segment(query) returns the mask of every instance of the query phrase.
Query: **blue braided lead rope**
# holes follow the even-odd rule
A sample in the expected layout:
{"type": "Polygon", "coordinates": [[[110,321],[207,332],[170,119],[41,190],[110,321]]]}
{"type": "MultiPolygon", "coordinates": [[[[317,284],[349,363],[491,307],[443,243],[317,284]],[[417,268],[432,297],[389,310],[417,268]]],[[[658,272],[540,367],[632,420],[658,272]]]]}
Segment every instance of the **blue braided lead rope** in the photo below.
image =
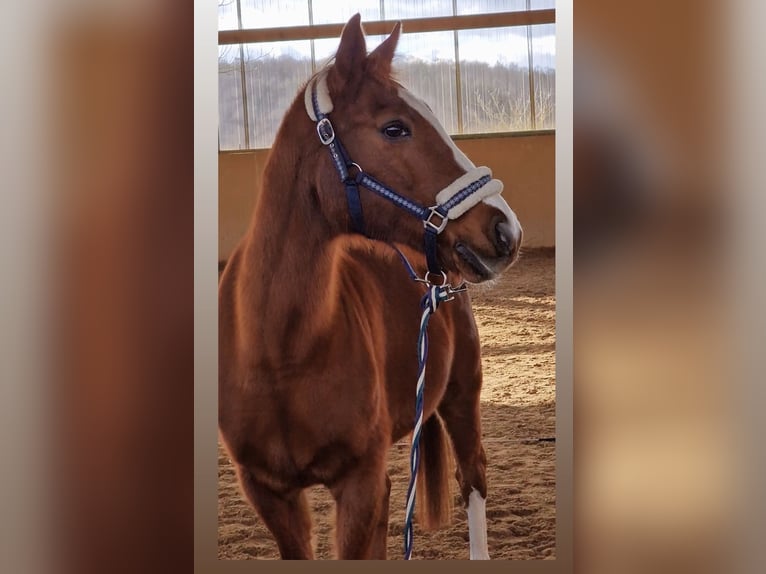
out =
{"type": "Polygon", "coordinates": [[[423,420],[423,407],[426,364],[428,353],[428,337],[427,328],[430,317],[437,309],[440,303],[451,298],[449,286],[431,285],[421,300],[422,313],[418,340],[418,376],[416,390],[416,398],[415,421],[412,437],[410,459],[410,479],[407,494],[407,498],[404,537],[404,560],[410,560],[413,547],[413,522],[417,485],[417,476],[420,459],[420,451],[419,446],[423,420]]]}

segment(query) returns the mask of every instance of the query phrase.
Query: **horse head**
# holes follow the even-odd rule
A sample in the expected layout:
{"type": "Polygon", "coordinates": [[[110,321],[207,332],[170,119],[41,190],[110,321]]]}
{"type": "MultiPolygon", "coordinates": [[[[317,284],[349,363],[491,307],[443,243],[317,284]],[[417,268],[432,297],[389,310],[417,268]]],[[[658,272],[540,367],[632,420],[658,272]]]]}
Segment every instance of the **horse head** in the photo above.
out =
{"type": "MultiPolygon", "coordinates": [[[[480,179],[474,186],[479,190],[471,201],[458,204],[436,218],[445,222],[436,239],[436,251],[441,268],[474,283],[493,279],[516,260],[522,237],[522,229],[515,214],[501,196],[502,182],[492,178],[489,168],[478,168],[459,150],[427,105],[392,77],[392,61],[401,31],[401,23],[397,24],[389,37],[368,55],[363,31],[358,13],[344,27],[334,62],[309,82],[305,97],[307,117],[317,123],[316,111],[321,109],[332,122],[333,133],[352,160],[351,175],[358,169],[418,205],[431,206],[442,204],[462,188],[480,179]]],[[[374,194],[361,191],[366,236],[376,239],[405,244],[423,250],[423,221],[400,210],[396,204],[374,194]]],[[[314,134],[318,170],[314,188],[320,208],[327,219],[348,230],[352,222],[346,204],[346,197],[331,158],[314,134]]]]}

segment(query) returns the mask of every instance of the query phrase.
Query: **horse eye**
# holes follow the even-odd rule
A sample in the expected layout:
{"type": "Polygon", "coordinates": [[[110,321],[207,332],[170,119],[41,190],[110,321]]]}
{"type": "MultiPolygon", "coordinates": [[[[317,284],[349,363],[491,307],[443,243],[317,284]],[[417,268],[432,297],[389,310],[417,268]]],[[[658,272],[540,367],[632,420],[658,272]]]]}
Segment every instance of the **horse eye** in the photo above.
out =
{"type": "Polygon", "coordinates": [[[402,122],[398,121],[394,121],[387,124],[383,127],[381,131],[387,138],[392,139],[397,139],[406,137],[411,135],[409,130],[402,122]]]}

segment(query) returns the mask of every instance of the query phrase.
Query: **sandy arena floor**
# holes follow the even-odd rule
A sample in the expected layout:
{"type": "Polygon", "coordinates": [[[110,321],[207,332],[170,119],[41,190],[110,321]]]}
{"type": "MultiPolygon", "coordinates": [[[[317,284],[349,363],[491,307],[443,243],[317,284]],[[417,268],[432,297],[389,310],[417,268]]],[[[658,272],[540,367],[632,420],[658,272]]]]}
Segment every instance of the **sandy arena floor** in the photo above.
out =
{"type": "MultiPolygon", "coordinates": [[[[492,288],[472,288],[472,298],[482,343],[484,382],[482,393],[482,420],[488,463],[488,495],[487,504],[489,549],[492,560],[555,559],[555,372],[555,274],[553,253],[532,251],[524,254],[517,264],[492,288]]],[[[238,560],[279,557],[275,543],[260,519],[240,494],[233,469],[223,448],[219,447],[218,558],[238,560]]],[[[454,518],[452,526],[428,533],[416,525],[413,559],[468,559],[468,534],[465,512],[454,482],[454,518]]],[[[405,495],[408,479],[408,438],[393,446],[389,459],[389,471],[392,482],[388,546],[388,559],[401,559],[405,495]]],[[[315,554],[320,560],[333,558],[334,501],[322,486],[310,489],[314,518],[315,554]]]]}

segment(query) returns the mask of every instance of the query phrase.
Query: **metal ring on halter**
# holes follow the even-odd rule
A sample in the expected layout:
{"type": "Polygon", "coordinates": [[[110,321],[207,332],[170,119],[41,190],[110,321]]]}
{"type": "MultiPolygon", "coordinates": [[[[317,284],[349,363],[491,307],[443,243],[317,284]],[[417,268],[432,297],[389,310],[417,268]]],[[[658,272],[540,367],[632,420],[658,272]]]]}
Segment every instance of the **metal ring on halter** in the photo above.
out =
{"type": "Polygon", "coordinates": [[[347,169],[352,167],[356,167],[359,173],[364,173],[364,171],[361,166],[357,163],[356,162],[352,162],[347,165],[347,169]]]}
{"type": "Polygon", "coordinates": [[[448,281],[446,273],[443,269],[440,271],[442,278],[442,283],[436,283],[430,280],[429,277],[431,275],[437,275],[431,271],[427,271],[422,279],[417,279],[417,280],[429,285],[437,286],[441,287],[447,285],[448,285],[448,281]]]}

